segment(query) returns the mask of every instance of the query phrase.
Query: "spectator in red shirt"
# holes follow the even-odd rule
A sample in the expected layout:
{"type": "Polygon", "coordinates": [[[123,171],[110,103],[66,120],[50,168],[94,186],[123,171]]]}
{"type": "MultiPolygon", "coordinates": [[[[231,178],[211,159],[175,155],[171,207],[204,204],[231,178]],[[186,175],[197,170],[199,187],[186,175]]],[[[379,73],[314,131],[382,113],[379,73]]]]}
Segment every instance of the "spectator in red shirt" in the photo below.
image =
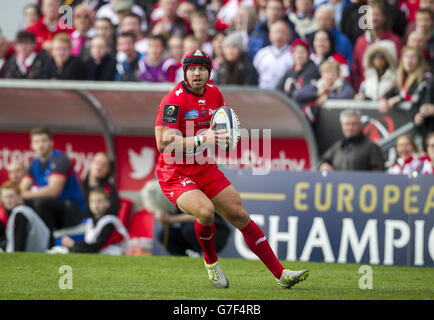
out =
{"type": "Polygon", "coordinates": [[[360,87],[360,85],[364,78],[363,56],[368,46],[373,43],[379,40],[390,40],[395,44],[397,56],[398,56],[402,45],[400,37],[398,36],[390,30],[390,23],[387,9],[383,3],[372,3],[367,10],[367,18],[368,24],[366,32],[360,36],[359,36],[354,47],[352,69],[352,76],[354,88],[358,91],[360,87]]]}
{"type": "Polygon", "coordinates": [[[69,26],[65,23],[66,19],[59,15],[60,1],[58,0],[43,0],[41,8],[42,14],[43,14],[34,25],[28,27],[27,30],[31,32],[35,35],[37,44],[36,48],[38,51],[42,48],[49,51],[51,45],[51,41],[55,34],[62,32],[71,33],[74,31],[72,26],[73,25],[69,26]]]}

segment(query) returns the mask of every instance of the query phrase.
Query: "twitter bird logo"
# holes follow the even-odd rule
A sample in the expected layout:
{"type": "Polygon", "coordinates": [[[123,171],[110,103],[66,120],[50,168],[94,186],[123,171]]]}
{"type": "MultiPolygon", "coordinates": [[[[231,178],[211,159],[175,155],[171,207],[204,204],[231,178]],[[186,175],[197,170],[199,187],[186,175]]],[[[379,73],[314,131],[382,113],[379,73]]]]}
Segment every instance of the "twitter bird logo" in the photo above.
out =
{"type": "Polygon", "coordinates": [[[136,153],[133,149],[128,149],[128,152],[130,165],[133,171],[130,173],[130,177],[137,180],[140,180],[148,176],[151,171],[154,167],[155,155],[155,150],[149,147],[143,147],[139,153],[136,153]]]}

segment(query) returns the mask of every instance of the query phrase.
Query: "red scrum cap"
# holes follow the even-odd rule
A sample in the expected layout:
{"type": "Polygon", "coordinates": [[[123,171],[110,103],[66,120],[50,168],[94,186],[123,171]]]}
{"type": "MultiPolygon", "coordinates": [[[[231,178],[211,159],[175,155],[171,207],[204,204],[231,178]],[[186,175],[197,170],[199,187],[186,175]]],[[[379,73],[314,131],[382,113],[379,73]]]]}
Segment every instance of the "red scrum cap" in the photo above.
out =
{"type": "Polygon", "coordinates": [[[183,61],[184,78],[186,81],[186,72],[189,67],[197,65],[204,66],[208,71],[210,76],[211,73],[212,63],[210,58],[204,51],[200,50],[193,50],[186,55],[183,61]]]}

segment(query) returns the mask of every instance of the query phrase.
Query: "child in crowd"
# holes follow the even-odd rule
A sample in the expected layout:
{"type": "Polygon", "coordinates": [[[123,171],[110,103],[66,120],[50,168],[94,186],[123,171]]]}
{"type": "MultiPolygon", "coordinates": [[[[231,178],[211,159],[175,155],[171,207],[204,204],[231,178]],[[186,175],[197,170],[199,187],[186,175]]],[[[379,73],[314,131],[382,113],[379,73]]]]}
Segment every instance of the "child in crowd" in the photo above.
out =
{"type": "Polygon", "coordinates": [[[62,237],[61,242],[64,247],[68,248],[70,252],[81,253],[97,253],[115,255],[121,255],[126,253],[128,245],[128,232],[116,215],[109,210],[110,206],[110,202],[109,195],[101,188],[96,188],[89,191],[89,208],[93,215],[86,223],[84,241],[80,242],[76,242],[71,238],[67,236],[62,237]]]}
{"type": "Polygon", "coordinates": [[[166,53],[166,43],[164,38],[160,35],[156,35],[149,38],[148,47],[148,52],[147,56],[142,59],[139,63],[139,67],[141,74],[141,80],[145,82],[152,82],[156,83],[161,82],[174,82],[179,63],[173,58],[169,57],[166,53]]]}

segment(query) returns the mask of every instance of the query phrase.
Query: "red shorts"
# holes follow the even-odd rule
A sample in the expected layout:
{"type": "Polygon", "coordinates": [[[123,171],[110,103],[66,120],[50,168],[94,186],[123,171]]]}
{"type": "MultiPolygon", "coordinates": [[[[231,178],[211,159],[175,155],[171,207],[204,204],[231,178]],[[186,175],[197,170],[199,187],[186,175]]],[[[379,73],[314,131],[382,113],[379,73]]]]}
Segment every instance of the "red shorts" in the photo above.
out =
{"type": "Polygon", "coordinates": [[[160,164],[156,170],[160,186],[163,192],[170,201],[176,205],[177,198],[184,192],[197,189],[202,191],[210,200],[221,191],[232,184],[218,168],[216,164],[191,165],[183,166],[160,164]]]}

